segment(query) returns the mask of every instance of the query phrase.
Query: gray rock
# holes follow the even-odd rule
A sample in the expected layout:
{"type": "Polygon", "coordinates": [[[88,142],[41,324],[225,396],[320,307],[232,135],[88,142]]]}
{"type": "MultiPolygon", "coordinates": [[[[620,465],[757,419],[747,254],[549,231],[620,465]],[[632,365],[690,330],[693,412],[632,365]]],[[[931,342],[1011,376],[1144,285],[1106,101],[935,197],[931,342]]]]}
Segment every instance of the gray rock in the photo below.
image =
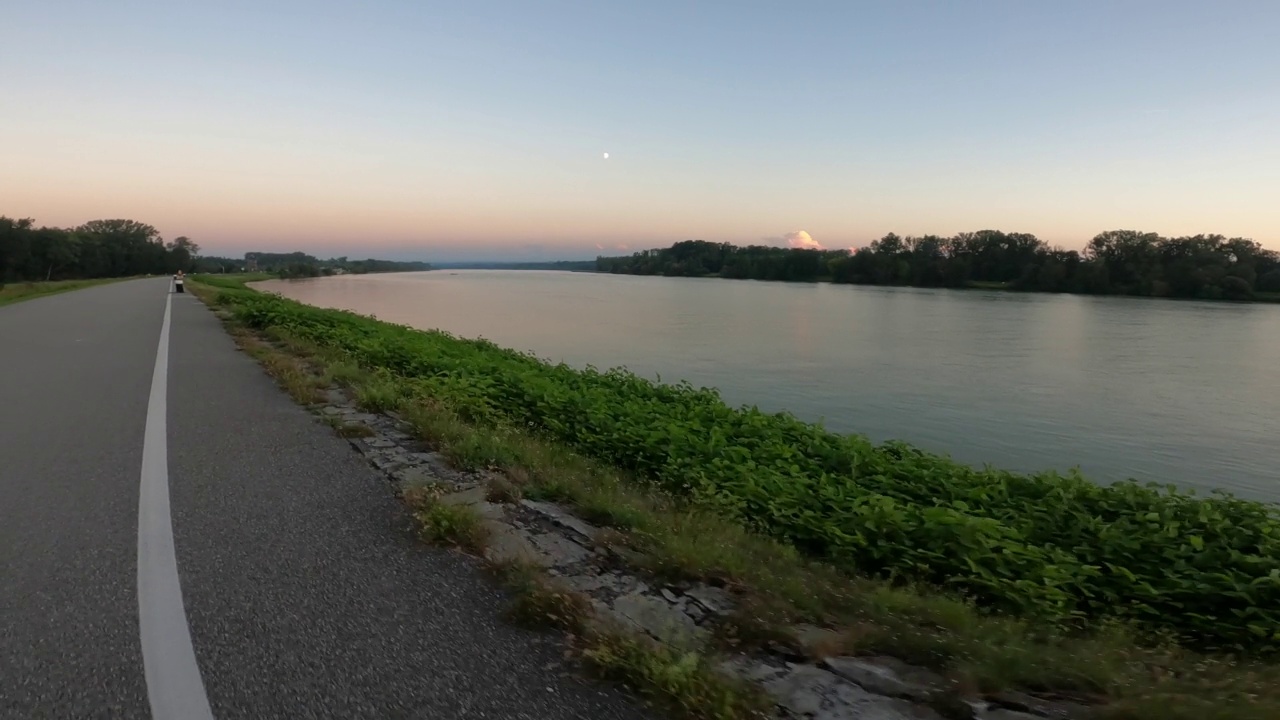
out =
{"type": "Polygon", "coordinates": [[[585,574],[573,576],[580,579],[574,580],[582,585],[582,591],[596,594],[603,597],[610,598],[634,592],[644,592],[648,591],[648,586],[632,576],[609,572],[594,574],[594,568],[586,566],[585,574]]]}
{"type": "Polygon", "coordinates": [[[418,467],[409,467],[397,470],[392,473],[393,477],[405,486],[416,486],[436,484],[440,479],[426,468],[418,467]]]}
{"type": "Polygon", "coordinates": [[[442,504],[449,505],[474,505],[485,502],[486,496],[486,490],[482,487],[472,487],[441,496],[439,500],[442,504]]]}
{"type": "Polygon", "coordinates": [[[707,635],[706,630],[698,626],[686,615],[664,601],[651,596],[635,593],[630,593],[616,598],[612,605],[612,614],[662,641],[679,645],[700,645],[707,635]]]}
{"type": "Polygon", "coordinates": [[[661,595],[669,602],[674,604],[679,602],[680,598],[668,588],[662,588],[660,591],[661,595]]]}
{"type": "Polygon", "coordinates": [[[575,591],[586,594],[597,592],[613,586],[615,581],[611,575],[606,573],[598,575],[594,574],[572,575],[565,575],[564,580],[565,584],[575,591]]]}
{"type": "Polygon", "coordinates": [[[599,533],[599,529],[584,522],[574,516],[564,509],[554,504],[524,499],[521,504],[545,517],[556,525],[572,531],[588,541],[594,541],[599,533]]]}
{"type": "Polygon", "coordinates": [[[547,566],[564,567],[580,562],[591,554],[579,545],[556,534],[549,533],[530,536],[531,542],[548,557],[547,566]]]}
{"type": "Polygon", "coordinates": [[[1048,700],[1025,693],[1011,690],[1006,690],[986,696],[993,710],[998,709],[1018,714],[1002,716],[1010,718],[1019,717],[1024,715],[1055,720],[1072,720],[1089,716],[1089,708],[1084,705],[1067,701],[1048,700]]]}
{"type": "Polygon", "coordinates": [[[640,565],[646,560],[643,554],[626,547],[619,544],[612,544],[607,546],[607,551],[617,559],[630,566],[636,566],[640,565]]]}
{"type": "Polygon", "coordinates": [[[973,720],[1045,720],[1042,716],[1012,710],[1004,708],[987,706],[984,702],[982,707],[975,706],[975,712],[973,716],[973,720]]]}
{"type": "Polygon", "coordinates": [[[543,556],[532,545],[524,535],[505,523],[491,520],[484,522],[489,534],[484,553],[486,559],[494,563],[515,562],[524,562],[539,563],[544,561],[543,556]]]}
{"type": "Polygon", "coordinates": [[[807,657],[824,657],[840,646],[841,632],[809,624],[797,624],[788,628],[788,634],[794,639],[797,646],[807,657]]]}
{"type": "Polygon", "coordinates": [[[686,602],[681,604],[680,608],[682,612],[689,616],[696,622],[700,621],[707,616],[707,612],[698,604],[693,602],[686,602]]]}
{"type": "Polygon", "coordinates": [[[904,700],[873,694],[825,670],[809,665],[798,665],[785,675],[764,681],[763,687],[781,707],[797,715],[815,720],[943,720],[936,712],[926,707],[912,704],[904,700]]]}
{"type": "Polygon", "coordinates": [[[779,678],[788,673],[790,669],[772,664],[768,662],[746,656],[740,656],[722,661],[718,666],[719,671],[732,677],[755,683],[759,683],[779,678]]]}
{"type": "Polygon", "coordinates": [[[344,409],[330,405],[325,407],[320,410],[322,414],[331,416],[336,415],[343,413],[344,409]]]}
{"type": "Polygon", "coordinates": [[[823,660],[821,664],[825,668],[875,694],[921,701],[926,700],[946,687],[946,682],[942,677],[925,669],[911,666],[895,659],[884,657],[867,658],[837,657],[823,660]]]}
{"type": "Polygon", "coordinates": [[[472,505],[477,515],[484,519],[494,521],[503,519],[505,516],[505,510],[501,505],[485,501],[472,505]]]}
{"type": "Polygon", "coordinates": [[[411,465],[425,468],[436,477],[456,482],[462,479],[463,475],[451,467],[447,459],[439,453],[435,452],[419,453],[405,453],[406,463],[411,465]]]}
{"type": "Polygon", "coordinates": [[[715,614],[724,614],[730,612],[735,605],[731,594],[724,590],[706,585],[698,585],[684,592],[686,596],[690,597],[706,610],[715,614]]]}
{"type": "Polygon", "coordinates": [[[407,468],[409,464],[404,461],[404,456],[399,454],[376,450],[369,453],[367,457],[371,463],[379,470],[385,473],[392,474],[399,470],[407,468]]]}
{"type": "Polygon", "coordinates": [[[394,441],[384,437],[374,437],[367,440],[368,446],[374,448],[395,448],[397,445],[394,441]]]}

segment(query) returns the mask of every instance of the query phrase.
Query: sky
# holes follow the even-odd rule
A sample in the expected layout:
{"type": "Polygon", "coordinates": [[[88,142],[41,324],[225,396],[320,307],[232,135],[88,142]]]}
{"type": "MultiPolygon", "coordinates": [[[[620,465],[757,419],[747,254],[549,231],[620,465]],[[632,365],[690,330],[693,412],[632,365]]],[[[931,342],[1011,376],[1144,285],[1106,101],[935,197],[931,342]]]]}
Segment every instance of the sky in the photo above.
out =
{"type": "Polygon", "coordinates": [[[1099,231],[1124,228],[1178,235],[1206,232],[1249,237],[1280,249],[1280,2],[1272,0],[877,1],[681,1],[385,0],[367,3],[223,0],[206,3],[0,0],[0,214],[66,227],[97,218],[131,218],[155,225],[166,238],[188,235],[209,254],[236,255],[252,250],[444,261],[574,259],[668,245],[686,239],[836,248],[861,246],[885,234],[948,234],[987,228],[1033,233],[1049,243],[1078,249],[1099,231]]]}

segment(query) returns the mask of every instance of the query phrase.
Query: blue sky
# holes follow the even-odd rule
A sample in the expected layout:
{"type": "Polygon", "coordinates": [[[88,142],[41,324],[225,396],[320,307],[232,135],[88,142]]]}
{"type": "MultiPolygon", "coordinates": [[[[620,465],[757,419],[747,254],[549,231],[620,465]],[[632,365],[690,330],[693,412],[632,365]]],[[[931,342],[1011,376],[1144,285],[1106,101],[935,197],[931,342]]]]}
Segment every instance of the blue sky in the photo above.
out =
{"type": "Polygon", "coordinates": [[[1200,2],[550,2],[210,3],[189,7],[152,2],[81,3],[48,1],[0,5],[0,88],[0,213],[66,226],[97,217],[131,217],[156,224],[166,236],[190,235],[210,253],[266,249],[433,259],[586,257],[698,238],[748,243],[804,231],[825,247],[856,247],[884,234],[951,233],[988,227],[1030,232],[1056,244],[1079,248],[1097,231],[1125,227],[1174,235],[1213,231],[1280,244],[1280,2],[1200,2]]]}

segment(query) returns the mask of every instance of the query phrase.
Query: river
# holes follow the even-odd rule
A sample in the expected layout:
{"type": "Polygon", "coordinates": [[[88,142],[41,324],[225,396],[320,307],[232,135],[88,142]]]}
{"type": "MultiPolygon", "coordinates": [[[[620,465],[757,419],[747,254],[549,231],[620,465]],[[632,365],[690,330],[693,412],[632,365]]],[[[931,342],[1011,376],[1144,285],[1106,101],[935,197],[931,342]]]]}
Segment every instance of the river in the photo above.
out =
{"type": "Polygon", "coordinates": [[[876,440],[899,439],[968,463],[1025,471],[1076,468],[1101,483],[1126,478],[1176,484],[1203,492],[1218,487],[1252,499],[1280,500],[1276,431],[1280,423],[1280,306],[1016,293],[603,275],[532,271],[443,271],[262,282],[255,287],[318,306],[348,309],[398,323],[488,340],[576,366],[627,367],[644,376],[719,388],[727,403],[788,411],[837,431],[862,433],[876,440]]]}

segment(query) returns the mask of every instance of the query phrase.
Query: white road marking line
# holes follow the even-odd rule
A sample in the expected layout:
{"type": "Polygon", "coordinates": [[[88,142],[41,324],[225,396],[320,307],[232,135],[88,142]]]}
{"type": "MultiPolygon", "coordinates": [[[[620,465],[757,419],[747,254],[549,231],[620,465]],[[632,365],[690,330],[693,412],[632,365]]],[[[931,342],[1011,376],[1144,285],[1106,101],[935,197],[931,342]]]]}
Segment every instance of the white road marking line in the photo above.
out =
{"type": "Polygon", "coordinates": [[[140,632],[144,671],[153,720],[209,720],[213,718],[195,656],[185,613],[177,568],[170,509],[167,451],[167,379],[172,295],[167,295],[150,392],[145,428],[139,499],[137,577],[140,632]]]}

